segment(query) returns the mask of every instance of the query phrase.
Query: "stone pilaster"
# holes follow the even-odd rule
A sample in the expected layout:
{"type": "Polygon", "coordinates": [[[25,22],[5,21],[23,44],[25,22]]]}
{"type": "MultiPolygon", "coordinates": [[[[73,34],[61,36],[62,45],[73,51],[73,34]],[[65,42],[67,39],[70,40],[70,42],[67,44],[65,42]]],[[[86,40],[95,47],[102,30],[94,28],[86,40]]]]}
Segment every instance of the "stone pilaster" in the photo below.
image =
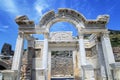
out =
{"type": "Polygon", "coordinates": [[[15,52],[13,59],[12,66],[12,70],[16,71],[18,74],[17,80],[19,80],[20,76],[19,77],[20,73],[21,61],[21,59],[23,54],[24,42],[24,34],[23,33],[19,33],[18,36],[16,43],[15,52]]]}

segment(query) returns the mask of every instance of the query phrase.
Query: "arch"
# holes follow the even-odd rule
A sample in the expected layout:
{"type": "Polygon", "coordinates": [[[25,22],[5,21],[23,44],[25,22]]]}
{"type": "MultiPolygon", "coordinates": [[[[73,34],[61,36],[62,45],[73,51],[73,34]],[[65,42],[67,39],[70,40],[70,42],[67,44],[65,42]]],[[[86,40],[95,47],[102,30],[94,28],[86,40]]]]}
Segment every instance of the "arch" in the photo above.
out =
{"type": "Polygon", "coordinates": [[[63,22],[61,21],[65,22],[68,22],[74,24],[72,25],[76,25],[75,26],[78,30],[78,32],[80,32],[82,28],[86,28],[84,26],[84,24],[86,20],[84,16],[78,12],[74,10],[65,8],[66,9],[63,8],[61,9],[60,10],[59,8],[58,13],[55,13],[53,10],[48,12],[49,13],[47,13],[41,18],[39,26],[43,28],[46,28],[49,32],[49,29],[54,23],[59,22],[63,22]]]}

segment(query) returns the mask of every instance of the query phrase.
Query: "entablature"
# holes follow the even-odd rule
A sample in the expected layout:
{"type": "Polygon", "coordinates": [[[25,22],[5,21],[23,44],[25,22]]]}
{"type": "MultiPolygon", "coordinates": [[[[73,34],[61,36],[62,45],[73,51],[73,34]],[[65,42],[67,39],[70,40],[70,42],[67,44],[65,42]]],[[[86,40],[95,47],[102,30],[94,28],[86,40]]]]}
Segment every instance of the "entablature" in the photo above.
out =
{"type": "Polygon", "coordinates": [[[40,21],[38,25],[35,25],[34,21],[30,20],[29,19],[26,15],[16,17],[16,19],[15,20],[19,27],[19,31],[22,32],[26,33],[27,34],[42,34],[49,33],[49,29],[54,23],[64,21],[72,23],[78,30],[78,32],[82,31],[84,33],[97,33],[102,32],[107,30],[106,27],[106,25],[109,19],[109,16],[107,15],[102,15],[98,16],[96,20],[88,20],[80,13],[74,10],[66,8],[60,8],[58,11],[58,13],[55,13],[53,10],[48,12],[44,15],[43,16],[40,21]]]}

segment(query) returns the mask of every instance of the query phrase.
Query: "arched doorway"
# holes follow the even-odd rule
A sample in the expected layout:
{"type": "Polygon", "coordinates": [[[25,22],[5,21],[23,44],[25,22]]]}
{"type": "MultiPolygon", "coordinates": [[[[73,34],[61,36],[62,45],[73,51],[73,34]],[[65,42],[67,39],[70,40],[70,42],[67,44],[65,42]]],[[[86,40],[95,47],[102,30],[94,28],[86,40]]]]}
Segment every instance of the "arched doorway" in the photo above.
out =
{"type": "MultiPolygon", "coordinates": [[[[78,61],[79,61],[78,54],[76,50],[75,47],[77,45],[77,41],[76,40],[74,42],[73,37],[70,32],[66,33],[66,32],[53,33],[52,37],[49,37],[51,39],[51,41],[53,41],[53,42],[51,42],[52,43],[52,45],[50,44],[50,42],[49,42],[49,48],[48,51],[49,51],[49,56],[48,57],[49,59],[48,59],[48,63],[49,65],[48,65],[49,70],[48,70],[48,80],[55,79],[55,78],[52,78],[53,76],[59,76],[57,79],[59,78],[59,79],[64,79],[65,80],[65,79],[68,79],[68,78],[71,79],[71,77],[74,79],[75,78],[75,79],[80,79],[80,68],[79,67],[80,64],[78,64],[79,63],[78,61]],[[64,55],[64,60],[61,61],[61,60],[58,60],[58,61],[64,62],[65,64],[59,64],[59,62],[58,62],[58,65],[62,65],[62,67],[59,70],[58,74],[56,73],[57,75],[51,75],[51,71],[53,67],[51,68],[51,66],[52,64],[51,63],[52,63],[52,60],[51,59],[52,59],[52,56],[56,56],[56,58],[63,58],[64,55]],[[65,56],[66,55],[68,54],[66,52],[71,52],[73,54],[71,55],[71,61],[70,61],[71,62],[70,65],[72,65],[72,67],[70,69],[72,71],[72,73],[69,73],[69,71],[67,70],[67,67],[69,67],[69,66],[66,66],[66,67],[64,65],[68,64],[65,61],[69,61],[69,60],[67,60],[68,59],[68,56],[65,56]],[[67,72],[68,71],[69,74],[65,74],[64,73],[62,74],[62,72],[60,73],[61,70],[63,68],[64,69],[64,67],[66,68],[66,70],[63,70],[63,72],[65,72],[65,71],[67,72]],[[56,42],[57,40],[61,40],[61,42],[56,42]],[[54,52],[58,52],[58,53],[55,53],[55,55],[52,55],[54,52]],[[61,53],[62,56],[56,56],[56,55],[59,55],[61,53]],[[67,41],[67,42],[64,42],[64,41],[67,41]],[[61,76],[61,75],[64,75],[64,76],[61,76]],[[71,41],[73,41],[72,43],[71,41]],[[53,44],[55,45],[53,46],[53,44]],[[58,45],[60,45],[59,47],[58,45]],[[50,63],[49,61],[51,61],[50,63]],[[62,41],[62,40],[64,40],[62,41]],[[63,45],[65,45],[63,46],[63,45]],[[71,45],[73,45],[71,46],[71,45]],[[50,49],[50,48],[52,48],[50,49]],[[66,60],[64,61],[64,60],[66,60]],[[60,76],[59,75],[60,74],[60,76]],[[67,40],[68,40],[68,41],[67,40]],[[50,45],[51,45],[51,46],[50,45]],[[69,76],[68,75],[69,75],[69,76]]],[[[48,34],[50,33],[52,26],[54,26],[56,24],[60,22],[65,22],[65,23],[67,22],[67,23],[72,24],[74,25],[74,28],[76,28],[76,30],[75,33],[74,32],[75,36],[79,36],[81,33],[83,28],[86,28],[84,27],[84,24],[86,20],[85,20],[85,18],[82,16],[83,15],[74,10],[71,9],[59,9],[58,13],[55,13],[54,11],[50,11],[44,15],[44,16],[42,17],[39,25],[41,28],[45,29],[46,33],[43,34],[46,34],[47,33],[48,34]],[[76,35],[75,33],[77,33],[76,35]]],[[[70,27],[68,26],[68,29],[70,29],[70,27]]],[[[57,63],[56,60],[53,60],[54,61],[57,63]]],[[[58,67],[56,68],[57,71],[58,67]]],[[[53,59],[55,59],[54,57],[53,59]]],[[[62,30],[65,31],[65,30],[62,30]]],[[[51,36],[51,35],[50,36],[51,36]]]]}

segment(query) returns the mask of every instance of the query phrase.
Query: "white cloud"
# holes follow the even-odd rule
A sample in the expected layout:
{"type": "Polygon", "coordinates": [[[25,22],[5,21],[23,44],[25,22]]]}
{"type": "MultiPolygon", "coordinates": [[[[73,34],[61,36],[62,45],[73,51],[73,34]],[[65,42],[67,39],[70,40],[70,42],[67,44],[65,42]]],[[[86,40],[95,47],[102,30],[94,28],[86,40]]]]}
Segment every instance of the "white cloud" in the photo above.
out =
{"type": "Polygon", "coordinates": [[[18,14],[19,12],[16,5],[15,4],[15,0],[0,0],[0,8],[3,9],[3,10],[13,14],[18,14]]]}
{"type": "Polygon", "coordinates": [[[50,11],[50,4],[47,4],[49,3],[45,0],[36,0],[36,2],[34,4],[34,9],[35,11],[32,16],[30,15],[33,20],[38,24],[40,20],[41,17],[43,16],[44,12],[45,11],[49,9],[50,11]]]}
{"type": "Polygon", "coordinates": [[[9,27],[10,26],[4,25],[3,26],[0,22],[0,32],[6,32],[9,27]]]}
{"type": "Polygon", "coordinates": [[[7,29],[8,28],[10,27],[8,26],[3,26],[3,28],[7,29]]]}
{"type": "Polygon", "coordinates": [[[41,16],[43,15],[43,12],[42,11],[48,8],[49,8],[49,6],[46,1],[37,0],[34,5],[35,10],[36,10],[38,15],[41,16]]]}

